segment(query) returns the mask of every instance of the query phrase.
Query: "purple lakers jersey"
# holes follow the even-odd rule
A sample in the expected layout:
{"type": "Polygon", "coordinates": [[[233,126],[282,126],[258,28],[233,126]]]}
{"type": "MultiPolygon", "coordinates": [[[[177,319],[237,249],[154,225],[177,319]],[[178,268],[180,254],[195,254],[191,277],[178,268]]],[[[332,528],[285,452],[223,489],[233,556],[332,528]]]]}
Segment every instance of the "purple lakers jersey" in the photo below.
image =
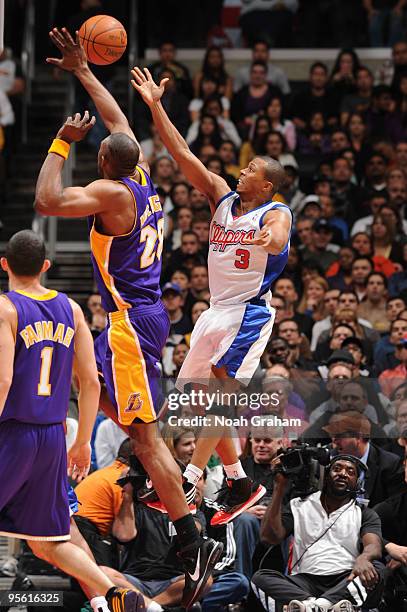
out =
{"type": "Polygon", "coordinates": [[[55,291],[49,291],[45,296],[33,296],[21,291],[12,291],[5,294],[15,307],[18,319],[15,348],[13,379],[3,411],[0,417],[0,422],[12,419],[26,423],[43,425],[65,422],[69,402],[74,350],[74,336],[75,330],[73,310],[66,295],[55,291]]]}
{"type": "Polygon", "coordinates": [[[89,217],[91,255],[96,280],[104,309],[108,312],[123,310],[142,305],[155,304],[161,295],[159,284],[161,271],[161,258],[163,246],[164,221],[161,203],[149,176],[141,167],[137,166],[141,179],[141,184],[129,177],[121,178],[119,182],[123,183],[131,193],[135,209],[135,224],[129,233],[117,236],[111,236],[99,233],[96,228],[95,217],[89,217]]]}

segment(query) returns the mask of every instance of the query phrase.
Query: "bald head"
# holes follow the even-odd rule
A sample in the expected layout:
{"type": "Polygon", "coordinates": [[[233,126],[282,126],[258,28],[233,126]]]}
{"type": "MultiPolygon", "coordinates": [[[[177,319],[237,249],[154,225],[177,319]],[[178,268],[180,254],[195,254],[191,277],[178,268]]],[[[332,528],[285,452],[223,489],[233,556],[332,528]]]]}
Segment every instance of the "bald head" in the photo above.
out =
{"type": "Polygon", "coordinates": [[[109,136],[102,142],[101,151],[107,164],[109,177],[113,179],[128,176],[134,173],[136,165],[138,164],[140,154],[140,150],[137,142],[125,133],[114,133],[109,136]]]}

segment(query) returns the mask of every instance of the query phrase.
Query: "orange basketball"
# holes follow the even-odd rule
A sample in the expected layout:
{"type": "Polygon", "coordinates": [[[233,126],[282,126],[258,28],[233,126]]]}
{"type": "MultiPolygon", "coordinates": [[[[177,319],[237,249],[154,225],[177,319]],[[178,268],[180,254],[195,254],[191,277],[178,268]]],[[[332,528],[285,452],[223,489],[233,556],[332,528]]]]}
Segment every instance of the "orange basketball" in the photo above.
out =
{"type": "Polygon", "coordinates": [[[83,23],[79,31],[79,36],[84,47],[89,62],[100,65],[105,65],[110,64],[116,61],[121,57],[125,50],[127,45],[127,34],[122,24],[113,17],[106,15],[97,15],[90,18],[83,23]]]}

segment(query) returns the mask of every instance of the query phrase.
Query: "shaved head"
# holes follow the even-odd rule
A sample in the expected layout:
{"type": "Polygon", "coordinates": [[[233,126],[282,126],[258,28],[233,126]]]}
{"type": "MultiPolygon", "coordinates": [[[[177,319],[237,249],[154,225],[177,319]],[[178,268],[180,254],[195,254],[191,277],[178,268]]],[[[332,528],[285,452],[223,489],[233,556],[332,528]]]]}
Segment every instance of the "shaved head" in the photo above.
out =
{"type": "Polygon", "coordinates": [[[110,168],[112,176],[109,178],[116,178],[125,177],[133,174],[136,166],[139,160],[140,150],[137,142],[125,133],[113,133],[103,141],[106,145],[104,153],[110,168]]]}
{"type": "Polygon", "coordinates": [[[270,157],[266,156],[262,156],[259,158],[265,162],[264,176],[267,180],[273,183],[273,195],[279,191],[285,180],[286,174],[284,169],[282,165],[276,160],[270,157]]]}

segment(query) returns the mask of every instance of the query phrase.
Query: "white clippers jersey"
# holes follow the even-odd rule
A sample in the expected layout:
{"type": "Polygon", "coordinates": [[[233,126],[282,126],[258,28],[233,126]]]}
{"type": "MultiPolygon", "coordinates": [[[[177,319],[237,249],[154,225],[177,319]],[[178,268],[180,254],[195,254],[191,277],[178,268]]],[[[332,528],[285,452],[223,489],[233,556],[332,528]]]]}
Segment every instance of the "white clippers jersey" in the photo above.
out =
{"type": "Polygon", "coordinates": [[[277,208],[285,209],[291,217],[291,210],[284,204],[280,202],[268,202],[238,217],[234,217],[233,213],[239,200],[239,195],[235,192],[230,192],[219,201],[216,211],[212,219],[210,230],[208,261],[209,283],[212,304],[239,304],[263,298],[267,300],[271,297],[270,286],[281,273],[287,263],[289,248],[289,240],[283,251],[278,255],[269,255],[262,246],[249,244],[263,226],[263,218],[268,211],[277,208]]]}

